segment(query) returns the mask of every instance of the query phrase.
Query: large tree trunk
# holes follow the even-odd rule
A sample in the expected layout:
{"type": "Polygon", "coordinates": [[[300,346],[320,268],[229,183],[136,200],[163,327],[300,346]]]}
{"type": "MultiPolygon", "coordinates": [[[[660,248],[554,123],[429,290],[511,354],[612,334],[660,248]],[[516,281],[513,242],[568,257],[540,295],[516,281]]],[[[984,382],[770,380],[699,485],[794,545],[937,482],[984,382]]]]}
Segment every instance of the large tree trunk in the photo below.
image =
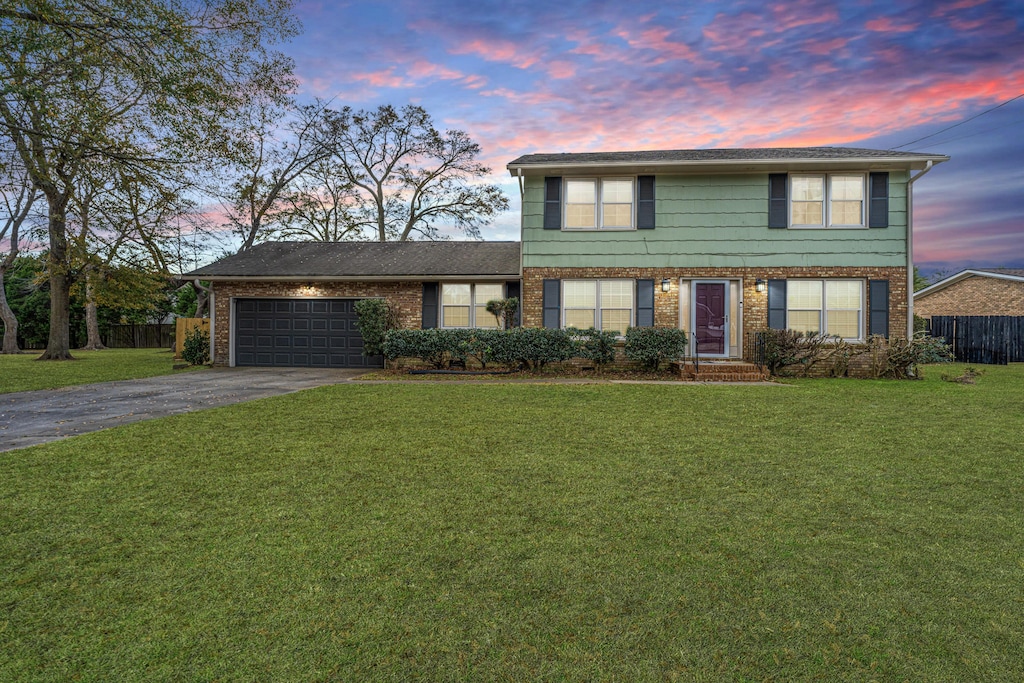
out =
{"type": "Polygon", "coordinates": [[[95,298],[94,285],[95,275],[90,272],[85,275],[86,281],[86,307],[85,311],[86,315],[87,341],[82,350],[101,350],[106,348],[101,341],[98,323],[98,308],[95,298]]]}
{"type": "Polygon", "coordinates": [[[7,263],[0,263],[0,319],[3,323],[4,329],[2,348],[0,348],[0,354],[18,354],[21,352],[17,342],[18,322],[17,318],[8,303],[5,290],[4,277],[7,263]]]}
{"type": "Polygon", "coordinates": [[[207,307],[209,300],[209,295],[210,289],[202,285],[199,280],[196,280],[191,283],[196,293],[196,310],[193,317],[200,318],[205,317],[207,307]]]}
{"type": "Polygon", "coordinates": [[[48,263],[50,287],[50,327],[47,348],[37,360],[73,360],[70,350],[70,284],[66,231],[66,211],[69,195],[65,194],[47,195],[49,206],[49,219],[48,223],[49,241],[48,263]]]}

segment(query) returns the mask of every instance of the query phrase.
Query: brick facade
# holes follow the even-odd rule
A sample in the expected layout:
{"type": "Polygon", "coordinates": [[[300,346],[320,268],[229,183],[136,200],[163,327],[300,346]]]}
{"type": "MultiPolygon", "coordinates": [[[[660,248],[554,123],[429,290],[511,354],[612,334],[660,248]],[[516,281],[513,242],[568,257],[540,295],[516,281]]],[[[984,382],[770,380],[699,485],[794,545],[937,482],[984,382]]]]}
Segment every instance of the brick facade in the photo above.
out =
{"type": "Polygon", "coordinates": [[[356,281],[352,282],[257,282],[231,281],[233,282],[214,282],[214,364],[227,365],[230,357],[231,301],[232,297],[253,298],[359,298],[383,297],[396,309],[402,327],[417,328],[421,327],[422,305],[422,283],[417,281],[399,282],[356,281]]]}
{"type": "MultiPolygon", "coordinates": [[[[679,279],[741,279],[743,283],[743,314],[742,326],[746,344],[752,331],[767,328],[767,292],[757,292],[755,286],[756,279],[830,278],[849,278],[889,281],[889,328],[891,337],[906,337],[908,308],[907,287],[907,270],[903,267],[829,267],[746,268],[523,268],[523,325],[529,327],[540,327],[543,323],[543,279],[595,279],[599,278],[650,279],[655,280],[655,327],[676,327],[679,323],[679,279]],[[662,293],[660,283],[666,277],[670,282],[670,290],[662,293]]],[[[865,318],[871,304],[868,299],[865,303],[865,318]]],[[[744,349],[744,357],[750,358],[751,349],[744,349]]]]}
{"type": "Polygon", "coordinates": [[[926,318],[935,315],[982,316],[1024,316],[1024,282],[973,275],[965,279],[923,296],[916,297],[914,303],[915,315],[926,318]]]}

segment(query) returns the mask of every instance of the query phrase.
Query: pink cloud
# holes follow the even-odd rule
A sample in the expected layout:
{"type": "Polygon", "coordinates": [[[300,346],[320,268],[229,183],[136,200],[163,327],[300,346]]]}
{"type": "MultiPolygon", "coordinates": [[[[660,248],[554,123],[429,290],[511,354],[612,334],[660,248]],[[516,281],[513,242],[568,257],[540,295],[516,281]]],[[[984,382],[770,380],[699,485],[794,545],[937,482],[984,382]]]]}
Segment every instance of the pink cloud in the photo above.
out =
{"type": "Polygon", "coordinates": [[[801,46],[804,52],[811,54],[822,56],[834,54],[844,48],[851,42],[851,38],[838,37],[828,40],[821,41],[819,40],[809,40],[804,42],[801,46]]]}
{"type": "Polygon", "coordinates": [[[865,23],[865,28],[872,32],[891,33],[904,33],[914,31],[920,27],[920,23],[901,22],[889,17],[881,17],[876,19],[870,20],[865,23]]]}
{"type": "Polygon", "coordinates": [[[526,69],[538,62],[539,58],[533,55],[524,55],[519,46],[511,41],[500,39],[488,39],[474,38],[455,47],[449,51],[454,54],[474,54],[488,61],[503,63],[522,69],[526,69]]]}

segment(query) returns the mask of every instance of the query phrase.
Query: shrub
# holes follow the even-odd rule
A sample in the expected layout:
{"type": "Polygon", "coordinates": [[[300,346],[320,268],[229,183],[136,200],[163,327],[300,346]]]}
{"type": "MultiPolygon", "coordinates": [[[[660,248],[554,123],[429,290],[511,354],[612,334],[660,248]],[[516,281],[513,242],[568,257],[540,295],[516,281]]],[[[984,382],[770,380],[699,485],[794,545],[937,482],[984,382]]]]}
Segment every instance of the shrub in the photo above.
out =
{"type": "Polygon", "coordinates": [[[382,346],[387,330],[398,328],[397,313],[384,299],[371,298],[357,301],[355,305],[355,310],[358,317],[358,324],[364,343],[363,355],[371,356],[382,354],[382,346]]]}
{"type": "Polygon", "coordinates": [[[574,328],[569,328],[565,331],[570,335],[576,347],[575,356],[592,361],[598,368],[615,361],[616,351],[615,347],[618,337],[617,333],[612,331],[604,332],[592,327],[585,330],[581,330],[574,328]]]}
{"type": "Polygon", "coordinates": [[[639,327],[631,327],[626,330],[624,350],[626,357],[639,363],[647,369],[657,371],[663,361],[670,361],[684,357],[687,340],[686,332],[677,328],[639,327]]]}
{"type": "Polygon", "coordinates": [[[948,362],[952,360],[952,354],[949,346],[941,338],[934,338],[922,333],[918,333],[910,340],[899,338],[889,340],[884,357],[884,367],[874,369],[876,376],[900,379],[915,378],[917,366],[922,364],[948,362]]]}
{"type": "Polygon", "coordinates": [[[515,325],[516,317],[519,307],[519,300],[516,296],[503,299],[490,300],[486,303],[485,310],[495,316],[499,326],[505,329],[512,329],[515,325]]]}
{"type": "Polygon", "coordinates": [[[209,350],[210,342],[210,337],[209,332],[198,326],[196,326],[186,332],[182,346],[181,355],[182,359],[191,365],[203,365],[210,361],[210,354],[209,350]]]}
{"type": "Polygon", "coordinates": [[[575,356],[576,349],[570,336],[566,330],[541,328],[515,328],[493,335],[491,358],[511,369],[524,368],[538,369],[548,363],[567,361],[575,356]]]}
{"type": "Polygon", "coordinates": [[[850,359],[858,353],[851,344],[839,338],[814,332],[806,333],[789,330],[768,329],[760,333],[764,341],[765,349],[765,366],[771,374],[776,376],[800,374],[807,376],[814,367],[820,365],[828,365],[828,376],[842,376],[846,374],[850,359]]]}
{"type": "Polygon", "coordinates": [[[431,329],[419,330],[391,329],[385,332],[381,350],[386,359],[393,360],[403,357],[413,357],[418,358],[438,369],[443,368],[448,358],[448,352],[452,342],[451,336],[446,334],[449,330],[431,329]]]}

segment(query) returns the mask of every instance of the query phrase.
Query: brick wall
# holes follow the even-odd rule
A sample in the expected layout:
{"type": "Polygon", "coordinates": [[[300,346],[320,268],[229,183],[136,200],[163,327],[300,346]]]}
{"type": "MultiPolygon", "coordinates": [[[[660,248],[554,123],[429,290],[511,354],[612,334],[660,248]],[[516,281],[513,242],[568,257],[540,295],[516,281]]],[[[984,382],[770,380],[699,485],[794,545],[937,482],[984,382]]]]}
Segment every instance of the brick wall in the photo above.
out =
{"type": "MultiPolygon", "coordinates": [[[[756,279],[826,278],[855,278],[869,280],[889,280],[889,328],[891,336],[905,337],[907,326],[907,269],[902,267],[792,267],[788,268],[525,268],[523,274],[523,325],[529,327],[542,327],[543,279],[584,279],[607,278],[650,279],[655,280],[655,326],[674,327],[679,325],[679,279],[743,279],[743,331],[746,338],[751,331],[767,328],[767,292],[757,292],[755,286],[756,279]],[[660,282],[666,277],[670,282],[670,291],[662,292],[660,282]]],[[[743,355],[748,358],[751,352],[748,348],[743,355]]],[[[866,310],[870,310],[870,301],[866,301],[866,310]]]]}
{"type": "Polygon", "coordinates": [[[915,314],[921,317],[930,317],[934,315],[1024,316],[1024,282],[1014,281],[981,276],[971,276],[965,279],[922,297],[915,298],[915,314]]]}
{"type": "Polygon", "coordinates": [[[402,327],[417,328],[421,327],[422,303],[422,283],[417,282],[215,282],[213,288],[215,300],[214,364],[227,365],[230,357],[231,297],[258,298],[283,298],[316,297],[356,298],[385,297],[397,311],[402,327]]]}

